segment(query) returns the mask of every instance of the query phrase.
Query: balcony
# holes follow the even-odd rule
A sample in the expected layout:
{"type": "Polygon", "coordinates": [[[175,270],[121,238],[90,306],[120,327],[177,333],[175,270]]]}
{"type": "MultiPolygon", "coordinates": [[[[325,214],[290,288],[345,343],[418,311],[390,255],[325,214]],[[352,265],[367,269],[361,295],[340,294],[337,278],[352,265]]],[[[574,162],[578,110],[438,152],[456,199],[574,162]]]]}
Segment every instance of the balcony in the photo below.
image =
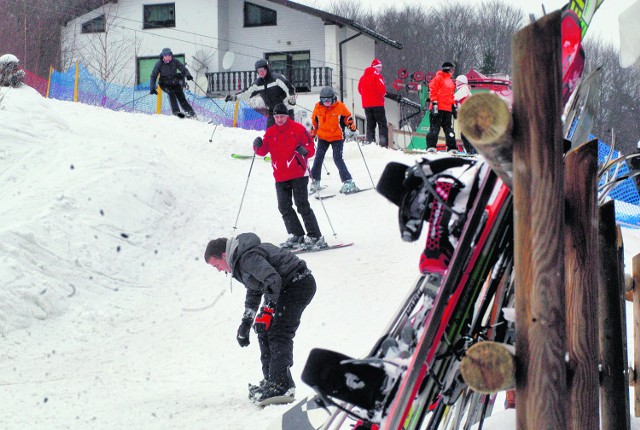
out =
{"type": "MultiPolygon", "coordinates": [[[[298,68],[286,70],[281,70],[274,68],[273,71],[283,74],[294,86],[298,93],[317,91],[324,86],[332,86],[332,69],[328,67],[314,67],[310,68],[298,68]]],[[[257,76],[256,72],[252,70],[250,71],[236,71],[205,73],[208,82],[207,89],[207,96],[212,97],[222,94],[234,93],[251,85],[257,76]]]]}

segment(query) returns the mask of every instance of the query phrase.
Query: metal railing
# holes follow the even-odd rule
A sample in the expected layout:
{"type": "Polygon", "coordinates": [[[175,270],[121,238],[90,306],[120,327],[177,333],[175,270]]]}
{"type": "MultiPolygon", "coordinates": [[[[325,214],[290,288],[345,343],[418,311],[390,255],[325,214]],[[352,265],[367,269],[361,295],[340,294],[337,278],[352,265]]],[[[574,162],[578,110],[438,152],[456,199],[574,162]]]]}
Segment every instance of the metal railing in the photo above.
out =
{"type": "MultiPolygon", "coordinates": [[[[274,71],[282,74],[290,80],[298,92],[310,92],[319,88],[332,85],[332,69],[328,67],[313,67],[309,68],[298,68],[291,70],[281,70],[274,68],[274,71]]],[[[233,71],[205,73],[208,82],[207,89],[207,95],[211,96],[222,93],[234,93],[251,85],[257,76],[254,70],[248,71],[233,71]]]]}

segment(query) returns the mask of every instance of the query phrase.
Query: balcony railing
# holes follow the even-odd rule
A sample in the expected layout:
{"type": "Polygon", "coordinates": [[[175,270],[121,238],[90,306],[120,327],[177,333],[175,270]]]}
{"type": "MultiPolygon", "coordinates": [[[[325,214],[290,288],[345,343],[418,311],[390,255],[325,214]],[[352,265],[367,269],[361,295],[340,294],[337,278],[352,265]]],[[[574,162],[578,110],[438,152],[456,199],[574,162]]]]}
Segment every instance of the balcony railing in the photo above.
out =
{"type": "MultiPolygon", "coordinates": [[[[315,89],[332,85],[332,69],[328,67],[314,67],[310,68],[298,68],[291,70],[280,70],[273,68],[274,71],[285,75],[294,86],[297,92],[310,92],[315,89]]],[[[223,93],[234,93],[251,85],[257,76],[256,72],[252,70],[250,71],[235,71],[206,73],[208,83],[207,88],[207,96],[213,96],[223,93]]]]}

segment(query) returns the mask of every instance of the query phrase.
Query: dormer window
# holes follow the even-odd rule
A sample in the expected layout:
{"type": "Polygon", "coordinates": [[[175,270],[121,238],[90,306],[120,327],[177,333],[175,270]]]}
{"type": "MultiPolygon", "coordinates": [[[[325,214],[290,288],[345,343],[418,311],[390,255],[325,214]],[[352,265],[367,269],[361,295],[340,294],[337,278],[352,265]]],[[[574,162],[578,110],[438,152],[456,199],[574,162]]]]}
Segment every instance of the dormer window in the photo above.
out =
{"type": "Polygon", "coordinates": [[[165,4],[144,5],[143,8],[143,29],[175,27],[175,3],[167,3],[165,4]]]}
{"type": "Polygon", "coordinates": [[[98,33],[105,32],[105,16],[104,14],[85,22],[82,24],[81,33],[98,33]]]}
{"type": "Polygon", "coordinates": [[[277,12],[274,10],[248,2],[244,2],[244,27],[277,26],[277,12]]]}

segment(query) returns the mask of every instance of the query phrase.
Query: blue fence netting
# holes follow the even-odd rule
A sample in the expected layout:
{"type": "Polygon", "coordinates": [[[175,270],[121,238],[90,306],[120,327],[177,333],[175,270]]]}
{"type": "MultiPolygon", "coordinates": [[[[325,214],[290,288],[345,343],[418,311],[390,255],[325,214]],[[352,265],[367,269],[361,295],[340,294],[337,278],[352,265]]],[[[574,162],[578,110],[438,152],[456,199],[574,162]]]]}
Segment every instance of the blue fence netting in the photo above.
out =
{"type": "MultiPolygon", "coordinates": [[[[156,114],[157,96],[149,95],[149,85],[145,84],[132,87],[127,87],[103,81],[93,76],[84,66],[79,65],[78,102],[99,106],[115,110],[156,114]]],[[[634,179],[630,178],[622,181],[609,192],[609,197],[615,201],[616,219],[620,224],[630,228],[640,228],[640,196],[634,179]]],[[[201,120],[206,120],[212,123],[231,127],[233,122],[235,103],[228,103],[221,100],[198,95],[186,89],[185,95],[201,120]]],[[[73,101],[75,76],[75,65],[65,72],[54,71],[51,76],[49,97],[55,99],[73,101]]],[[[239,105],[236,127],[253,130],[264,130],[266,125],[266,117],[243,101],[239,105]]],[[[601,166],[610,156],[610,147],[599,140],[598,151],[598,161],[601,166]]],[[[631,171],[625,161],[617,167],[612,167],[610,174],[619,177],[631,171]]],[[[170,116],[171,112],[168,97],[163,93],[162,113],[170,116]]],[[[611,158],[616,158],[622,154],[615,150],[611,158]]]]}
{"type": "MultiPolygon", "coordinates": [[[[84,66],[80,64],[78,82],[78,101],[82,103],[104,107],[109,109],[152,114],[156,114],[157,96],[149,94],[149,85],[145,84],[132,87],[128,87],[106,82],[94,77],[84,66]]],[[[221,100],[198,95],[186,88],[185,96],[196,112],[200,120],[231,127],[233,123],[235,103],[228,103],[221,100]]],[[[76,70],[75,65],[65,72],[54,71],[51,76],[49,97],[61,100],[73,101],[76,70]]],[[[239,105],[236,127],[253,130],[264,130],[266,125],[266,117],[242,100],[239,105]]],[[[170,104],[167,95],[162,94],[162,114],[171,115],[170,104]]],[[[193,81],[186,84],[196,86],[193,81]]]]}

